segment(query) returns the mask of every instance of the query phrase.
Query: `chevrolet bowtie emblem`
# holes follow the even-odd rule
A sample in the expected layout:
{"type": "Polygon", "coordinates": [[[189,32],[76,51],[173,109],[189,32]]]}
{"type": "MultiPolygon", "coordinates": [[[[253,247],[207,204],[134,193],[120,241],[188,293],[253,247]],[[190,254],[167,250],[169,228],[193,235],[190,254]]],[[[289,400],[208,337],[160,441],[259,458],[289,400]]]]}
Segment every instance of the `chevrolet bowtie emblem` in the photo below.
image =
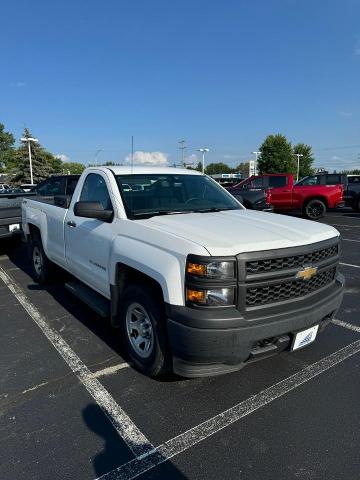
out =
{"type": "Polygon", "coordinates": [[[297,273],[296,276],[297,279],[308,280],[309,280],[314,276],[316,275],[317,271],[317,267],[308,266],[310,267],[306,267],[302,270],[297,273]]]}

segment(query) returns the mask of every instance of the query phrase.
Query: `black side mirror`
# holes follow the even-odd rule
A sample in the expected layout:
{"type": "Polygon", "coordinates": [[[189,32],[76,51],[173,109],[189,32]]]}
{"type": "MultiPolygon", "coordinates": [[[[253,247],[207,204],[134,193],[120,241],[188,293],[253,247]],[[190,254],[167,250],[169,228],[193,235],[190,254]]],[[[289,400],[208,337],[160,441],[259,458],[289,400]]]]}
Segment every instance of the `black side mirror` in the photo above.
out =
{"type": "Polygon", "coordinates": [[[74,212],[75,216],[90,218],[101,220],[105,222],[111,222],[113,217],[113,210],[105,210],[100,202],[80,201],[74,204],[74,212]]]}

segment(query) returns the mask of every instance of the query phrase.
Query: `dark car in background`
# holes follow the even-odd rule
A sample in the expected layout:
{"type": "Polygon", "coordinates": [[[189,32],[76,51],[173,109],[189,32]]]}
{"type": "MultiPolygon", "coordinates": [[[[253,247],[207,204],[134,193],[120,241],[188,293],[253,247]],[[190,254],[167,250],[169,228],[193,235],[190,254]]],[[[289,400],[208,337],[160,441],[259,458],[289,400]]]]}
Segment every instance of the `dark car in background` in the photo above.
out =
{"type": "Polygon", "coordinates": [[[67,199],[71,198],[79,178],[79,175],[54,175],[44,180],[27,192],[20,188],[14,189],[9,188],[0,193],[0,239],[12,236],[21,233],[21,206],[23,199],[27,197],[38,198],[46,202],[54,202],[56,197],[56,200],[63,205],[67,204],[67,199]]]}

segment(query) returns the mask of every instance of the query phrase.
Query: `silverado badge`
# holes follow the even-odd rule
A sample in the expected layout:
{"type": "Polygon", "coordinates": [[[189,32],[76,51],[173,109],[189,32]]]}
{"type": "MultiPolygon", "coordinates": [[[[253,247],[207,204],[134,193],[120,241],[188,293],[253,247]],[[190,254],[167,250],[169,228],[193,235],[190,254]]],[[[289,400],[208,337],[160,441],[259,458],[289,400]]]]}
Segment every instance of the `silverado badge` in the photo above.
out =
{"type": "Polygon", "coordinates": [[[296,278],[299,279],[306,280],[310,280],[312,277],[316,275],[317,271],[317,267],[316,267],[308,266],[310,267],[306,267],[302,270],[298,272],[297,271],[296,278]]]}

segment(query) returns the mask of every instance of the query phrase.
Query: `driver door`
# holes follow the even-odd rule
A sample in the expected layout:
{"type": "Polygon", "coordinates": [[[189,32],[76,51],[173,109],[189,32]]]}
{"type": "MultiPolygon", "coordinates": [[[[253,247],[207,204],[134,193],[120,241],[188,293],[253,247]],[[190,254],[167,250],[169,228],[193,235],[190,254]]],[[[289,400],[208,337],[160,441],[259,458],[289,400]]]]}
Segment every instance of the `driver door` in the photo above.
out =
{"type": "MultiPolygon", "coordinates": [[[[114,235],[111,223],[95,219],[76,216],[72,208],[68,212],[65,222],[65,242],[67,269],[79,279],[94,289],[108,298],[110,297],[109,273],[108,268],[111,244],[114,235]]],[[[104,209],[110,210],[114,210],[109,193],[109,188],[106,177],[101,173],[89,173],[84,182],[79,201],[92,201],[102,203],[104,209]]]]}

